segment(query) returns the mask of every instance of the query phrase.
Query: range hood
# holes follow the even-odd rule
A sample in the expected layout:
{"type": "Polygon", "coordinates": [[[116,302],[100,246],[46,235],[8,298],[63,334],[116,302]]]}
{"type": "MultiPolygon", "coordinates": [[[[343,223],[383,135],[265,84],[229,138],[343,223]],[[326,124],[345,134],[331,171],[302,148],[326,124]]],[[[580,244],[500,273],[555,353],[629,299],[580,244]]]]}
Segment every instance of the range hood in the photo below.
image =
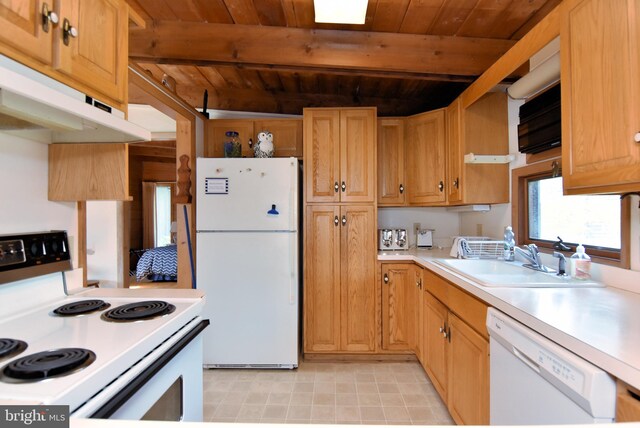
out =
{"type": "Polygon", "coordinates": [[[151,132],[124,119],[124,113],[114,109],[110,113],[88,103],[84,94],[5,57],[0,55],[0,133],[5,133],[45,143],[127,142],[140,141],[147,141],[151,139],[151,132]]]}

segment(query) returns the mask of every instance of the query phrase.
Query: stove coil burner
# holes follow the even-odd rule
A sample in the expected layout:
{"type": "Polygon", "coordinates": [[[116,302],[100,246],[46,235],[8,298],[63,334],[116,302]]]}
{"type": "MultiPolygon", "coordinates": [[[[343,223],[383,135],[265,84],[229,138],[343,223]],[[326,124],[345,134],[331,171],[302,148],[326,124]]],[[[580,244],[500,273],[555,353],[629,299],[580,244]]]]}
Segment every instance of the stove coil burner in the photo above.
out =
{"type": "Polygon", "coordinates": [[[28,346],[26,342],[19,340],[7,338],[0,338],[0,358],[7,358],[20,353],[24,351],[28,346]]]}
{"type": "Polygon", "coordinates": [[[110,304],[103,301],[95,299],[96,300],[86,300],[70,303],[59,307],[53,311],[55,315],[64,316],[73,316],[90,313],[96,311],[105,309],[111,306],[110,304]]]}
{"type": "Polygon", "coordinates": [[[141,320],[146,320],[170,314],[175,311],[175,306],[163,301],[144,301],[124,305],[108,310],[102,314],[102,318],[107,321],[126,322],[141,320]]]}
{"type": "Polygon", "coordinates": [[[96,357],[95,353],[89,350],[80,348],[63,348],[36,353],[25,356],[12,361],[3,368],[0,377],[2,381],[10,383],[36,382],[45,379],[67,375],[86,367],[95,361],[96,357]]]}

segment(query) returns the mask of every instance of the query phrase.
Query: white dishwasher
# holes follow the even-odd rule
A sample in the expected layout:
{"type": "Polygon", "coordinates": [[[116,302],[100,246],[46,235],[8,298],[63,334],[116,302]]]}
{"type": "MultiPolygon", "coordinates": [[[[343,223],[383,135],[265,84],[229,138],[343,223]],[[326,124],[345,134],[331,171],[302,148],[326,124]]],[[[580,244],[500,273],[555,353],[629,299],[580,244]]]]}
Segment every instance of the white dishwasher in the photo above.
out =
{"type": "Polygon", "coordinates": [[[493,308],[489,308],[487,316],[487,325],[490,336],[490,419],[491,425],[526,425],[608,423],[613,422],[615,415],[615,399],[616,389],[614,379],[604,371],[493,308]]]}

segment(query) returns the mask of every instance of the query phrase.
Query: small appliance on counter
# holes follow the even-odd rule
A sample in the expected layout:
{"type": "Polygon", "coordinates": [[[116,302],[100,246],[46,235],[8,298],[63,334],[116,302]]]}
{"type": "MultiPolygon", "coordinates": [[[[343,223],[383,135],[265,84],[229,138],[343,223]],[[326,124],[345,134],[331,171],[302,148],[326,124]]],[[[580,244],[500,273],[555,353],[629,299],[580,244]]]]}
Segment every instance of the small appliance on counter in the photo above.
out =
{"type": "Polygon", "coordinates": [[[403,228],[395,228],[391,229],[378,229],[379,243],[379,251],[392,250],[408,250],[409,246],[407,230],[403,228]]]}
{"type": "Polygon", "coordinates": [[[417,247],[422,248],[433,248],[433,235],[434,229],[419,229],[415,232],[417,232],[417,237],[416,239],[417,247]]]}

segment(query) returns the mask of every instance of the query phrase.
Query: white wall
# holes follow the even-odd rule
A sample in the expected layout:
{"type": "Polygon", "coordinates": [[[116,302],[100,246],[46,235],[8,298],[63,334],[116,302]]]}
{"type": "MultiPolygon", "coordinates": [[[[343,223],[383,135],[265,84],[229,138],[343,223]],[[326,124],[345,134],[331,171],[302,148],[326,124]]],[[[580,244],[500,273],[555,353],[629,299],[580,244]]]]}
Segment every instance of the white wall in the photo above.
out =
{"type": "Polygon", "coordinates": [[[0,133],[0,234],[6,234],[52,230],[66,230],[68,234],[73,266],[77,268],[77,223],[76,204],[72,202],[53,202],[48,200],[48,145],[0,133]]]}
{"type": "Polygon", "coordinates": [[[430,229],[435,229],[433,237],[434,245],[444,247],[451,247],[452,237],[460,235],[460,217],[458,213],[452,212],[448,212],[445,208],[431,207],[404,207],[400,208],[378,208],[378,228],[406,228],[409,236],[409,246],[415,245],[416,237],[413,227],[413,223],[421,223],[421,228],[430,229]]]}
{"type": "Polygon", "coordinates": [[[117,238],[118,222],[118,211],[117,202],[111,201],[89,201],[87,204],[87,278],[93,280],[100,280],[100,287],[114,287],[118,286],[118,255],[120,243],[117,238]]]}

